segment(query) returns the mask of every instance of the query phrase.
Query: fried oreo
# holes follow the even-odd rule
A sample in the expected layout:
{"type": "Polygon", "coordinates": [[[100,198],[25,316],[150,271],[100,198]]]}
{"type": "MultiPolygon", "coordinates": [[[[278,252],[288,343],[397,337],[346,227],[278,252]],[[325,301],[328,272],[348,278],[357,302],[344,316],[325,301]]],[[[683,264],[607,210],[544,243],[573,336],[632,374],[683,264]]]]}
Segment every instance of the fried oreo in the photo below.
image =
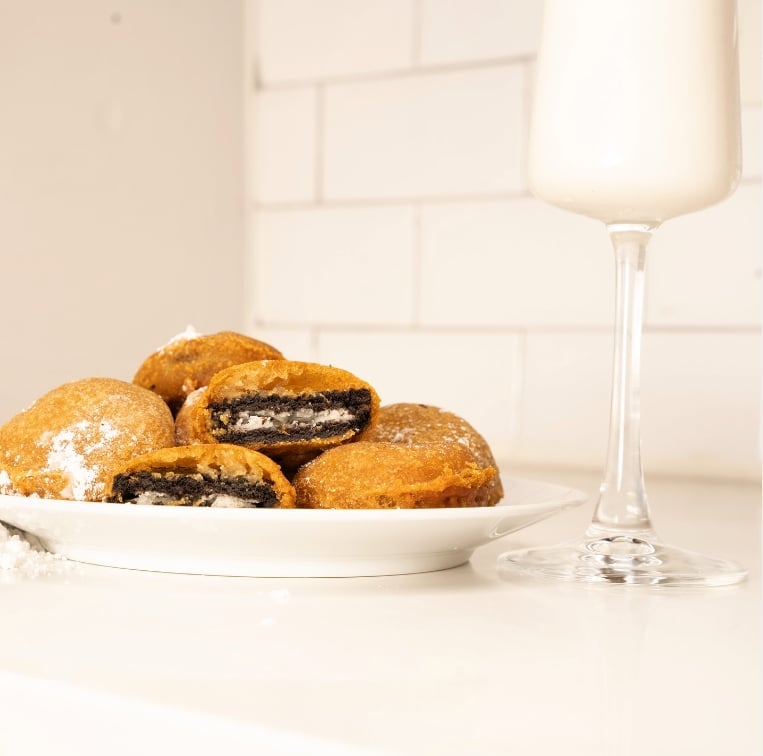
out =
{"type": "Polygon", "coordinates": [[[200,334],[189,328],[186,332],[177,336],[164,346],[147,357],[138,369],[133,379],[134,383],[154,391],[166,401],[175,416],[186,398],[193,391],[208,384],[214,374],[230,366],[256,360],[284,358],[280,351],[266,343],[236,332],[227,331],[211,334],[200,334]]]}
{"type": "Polygon", "coordinates": [[[175,418],[175,439],[176,445],[181,446],[192,444],[192,415],[191,411],[194,405],[201,399],[205,386],[190,393],[180,408],[175,418]]]}
{"type": "Polygon", "coordinates": [[[232,367],[216,374],[198,399],[189,407],[184,437],[192,443],[233,443],[260,451],[292,468],[326,449],[351,440],[375,421],[379,405],[378,393],[366,382],[344,370],[314,363],[283,360],[262,360],[232,367]]]}
{"type": "Polygon", "coordinates": [[[276,463],[264,455],[240,446],[225,444],[209,444],[164,449],[135,458],[115,472],[108,489],[107,500],[111,502],[174,506],[245,508],[294,508],[296,493],[276,463]]]}
{"type": "Polygon", "coordinates": [[[470,450],[462,446],[446,443],[406,446],[384,442],[357,441],[325,452],[299,469],[293,479],[298,507],[306,508],[371,509],[404,509],[490,506],[492,481],[496,475],[496,468],[479,466],[470,450]]]}
{"type": "MultiPolygon", "coordinates": [[[[414,403],[397,403],[381,407],[375,424],[360,435],[357,440],[380,442],[387,442],[409,446],[431,443],[455,443],[466,447],[473,453],[478,464],[484,467],[492,467],[499,470],[490,447],[483,437],[462,417],[434,406],[414,403]]],[[[503,489],[499,473],[493,479],[490,503],[495,504],[503,498],[503,489]]]]}
{"type": "Polygon", "coordinates": [[[174,427],[172,415],[165,402],[153,392],[130,383],[110,378],[89,378],[68,383],[53,389],[0,427],[0,491],[22,495],[89,501],[102,501],[107,483],[115,470],[137,455],[174,445],[174,427]]]}

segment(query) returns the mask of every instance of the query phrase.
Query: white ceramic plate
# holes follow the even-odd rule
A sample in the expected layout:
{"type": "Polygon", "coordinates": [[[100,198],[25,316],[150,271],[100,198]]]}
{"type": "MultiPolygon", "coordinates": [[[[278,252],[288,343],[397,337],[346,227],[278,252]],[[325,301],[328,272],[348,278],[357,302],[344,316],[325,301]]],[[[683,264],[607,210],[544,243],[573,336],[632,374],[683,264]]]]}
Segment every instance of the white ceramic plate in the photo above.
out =
{"type": "Polygon", "coordinates": [[[192,574],[271,577],[366,576],[416,573],[450,568],[467,562],[476,548],[587,500],[587,495],[577,490],[542,482],[504,478],[505,498],[497,507],[480,508],[409,510],[307,510],[194,508],[64,501],[0,495],[0,520],[37,536],[47,550],[76,561],[112,567],[192,574]]]}

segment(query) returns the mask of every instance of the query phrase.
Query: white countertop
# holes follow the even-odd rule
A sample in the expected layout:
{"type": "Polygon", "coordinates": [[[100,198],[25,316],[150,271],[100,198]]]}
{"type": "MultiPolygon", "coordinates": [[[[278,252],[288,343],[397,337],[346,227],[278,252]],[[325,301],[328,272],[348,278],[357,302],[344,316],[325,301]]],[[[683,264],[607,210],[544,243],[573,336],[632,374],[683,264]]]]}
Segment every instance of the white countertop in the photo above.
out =
{"type": "MultiPolygon", "coordinates": [[[[583,586],[498,578],[495,559],[505,549],[557,542],[579,535],[591,518],[592,504],[573,509],[476,550],[470,564],[440,572],[382,578],[221,578],[162,574],[82,566],[67,574],[28,578],[0,571],[0,755],[9,756],[56,752],[56,756],[147,753],[294,754],[636,754],[757,756],[761,751],[760,487],[756,484],[647,480],[654,522],[666,542],[741,562],[750,569],[750,580],[738,587],[684,590],[635,586],[583,586]]],[[[597,475],[524,470],[520,474],[595,491],[597,475]]]]}

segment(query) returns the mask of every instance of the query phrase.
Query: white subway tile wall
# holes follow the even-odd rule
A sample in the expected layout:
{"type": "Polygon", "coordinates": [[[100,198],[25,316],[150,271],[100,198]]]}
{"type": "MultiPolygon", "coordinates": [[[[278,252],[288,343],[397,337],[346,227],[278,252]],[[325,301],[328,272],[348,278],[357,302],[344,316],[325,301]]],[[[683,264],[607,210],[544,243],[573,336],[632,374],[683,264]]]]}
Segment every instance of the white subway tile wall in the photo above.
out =
{"type": "Polygon", "coordinates": [[[746,326],[754,330],[760,323],[761,250],[763,245],[760,211],[761,204],[760,187],[756,184],[742,184],[732,196],[721,203],[702,212],[677,218],[665,224],[655,236],[648,262],[646,319],[648,324],[711,328],[724,327],[730,330],[746,326]]]}
{"type": "Polygon", "coordinates": [[[761,99],[761,32],[762,28],[761,5],[760,0],[737,0],[738,14],[738,40],[739,48],[741,101],[743,105],[754,105],[760,107],[761,99]]]}
{"type": "Polygon", "coordinates": [[[318,338],[318,354],[324,360],[346,368],[378,386],[383,403],[406,402],[420,402],[444,407],[465,417],[492,442],[497,457],[510,460],[518,434],[518,415],[517,389],[521,382],[522,335],[515,332],[483,332],[476,330],[459,330],[433,331],[412,329],[367,331],[323,331],[318,338]]]}
{"type": "MultiPolygon", "coordinates": [[[[514,464],[602,467],[607,438],[614,294],[613,263],[609,242],[601,224],[545,205],[527,194],[524,162],[533,67],[543,2],[512,0],[252,0],[249,48],[254,51],[249,132],[251,224],[248,293],[249,331],[279,346],[287,356],[339,365],[373,382],[385,403],[411,401],[434,403],[463,415],[486,436],[506,471],[514,464]]],[[[643,449],[647,472],[758,479],[760,468],[760,301],[761,195],[760,0],[740,0],[740,49],[745,157],[742,184],[732,197],[714,208],[666,223],[657,234],[649,256],[643,362],[643,449]]]]}
{"type": "Polygon", "coordinates": [[[325,85],[323,147],[324,200],[394,200],[413,197],[424,198],[488,194],[517,194],[521,191],[522,136],[524,77],[521,67],[502,65],[463,71],[427,73],[343,84],[325,85]]]}
{"type": "Polygon", "coordinates": [[[761,107],[744,107],[741,111],[741,122],[744,160],[743,169],[743,178],[758,182],[761,175],[761,136],[763,132],[763,125],[761,121],[761,107]]]}
{"type": "Polygon", "coordinates": [[[255,164],[251,179],[255,198],[266,198],[271,202],[311,202],[315,197],[317,143],[316,134],[317,116],[316,107],[317,95],[314,87],[307,88],[264,91],[257,98],[253,133],[255,164]]]}
{"type": "Polygon", "coordinates": [[[531,0],[473,0],[469,3],[462,0],[421,0],[419,39],[420,63],[425,65],[489,60],[494,59],[534,56],[539,36],[542,4],[531,0]]]}
{"type": "Polygon", "coordinates": [[[265,85],[297,81],[320,81],[372,73],[409,69],[415,33],[414,15],[417,4],[411,0],[271,0],[263,2],[254,1],[258,11],[253,16],[256,28],[251,31],[258,36],[253,49],[259,50],[258,76],[265,85]]]}
{"type": "Polygon", "coordinates": [[[413,209],[408,205],[350,208],[326,207],[292,210],[261,210],[255,225],[254,251],[256,272],[254,300],[258,319],[266,323],[341,325],[412,324],[414,308],[413,285],[414,250],[413,245],[413,209]]]}
{"type": "Polygon", "coordinates": [[[548,459],[553,462],[585,467],[592,464],[603,464],[607,441],[611,361],[613,339],[610,333],[600,330],[587,332],[572,329],[544,332],[531,330],[527,333],[524,354],[524,369],[521,392],[518,455],[520,459],[532,461],[548,459]]]}
{"type": "Polygon", "coordinates": [[[611,247],[603,225],[587,218],[563,211],[528,197],[493,201],[445,203],[422,208],[420,251],[421,257],[420,312],[422,325],[512,326],[518,328],[533,326],[609,326],[612,322],[612,279],[614,268],[611,247]],[[570,239],[589,240],[586,247],[570,246],[570,239]],[[575,281],[585,278],[585,297],[575,281]]]}

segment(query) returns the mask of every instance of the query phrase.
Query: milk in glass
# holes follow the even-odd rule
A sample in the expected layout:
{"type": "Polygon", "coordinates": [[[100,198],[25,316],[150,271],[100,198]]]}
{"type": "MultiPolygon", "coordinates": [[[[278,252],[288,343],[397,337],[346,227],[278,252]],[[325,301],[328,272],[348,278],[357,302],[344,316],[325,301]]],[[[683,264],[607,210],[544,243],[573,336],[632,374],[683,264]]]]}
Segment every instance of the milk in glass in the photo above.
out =
{"type": "Polygon", "coordinates": [[[530,188],[535,195],[551,203],[604,221],[654,223],[711,205],[729,194],[737,184],[741,167],[735,0],[545,0],[545,16],[536,75],[529,156],[530,188]]]}

